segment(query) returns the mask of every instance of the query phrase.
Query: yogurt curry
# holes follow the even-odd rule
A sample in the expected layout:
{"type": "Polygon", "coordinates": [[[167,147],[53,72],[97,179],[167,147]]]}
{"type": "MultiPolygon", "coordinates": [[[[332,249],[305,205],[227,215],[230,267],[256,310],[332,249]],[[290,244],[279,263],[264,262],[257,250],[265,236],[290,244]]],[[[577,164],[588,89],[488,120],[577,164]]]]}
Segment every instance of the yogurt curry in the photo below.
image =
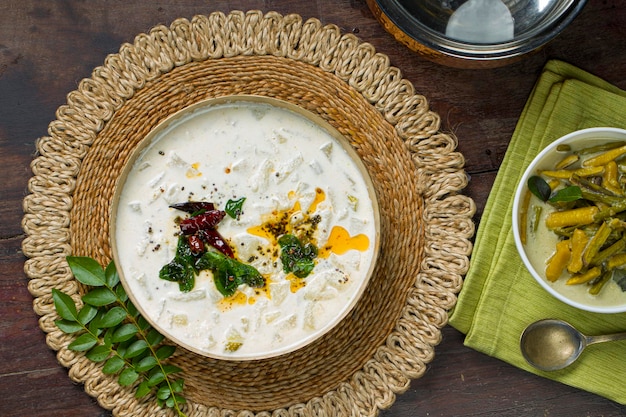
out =
{"type": "Polygon", "coordinates": [[[119,196],[115,226],[117,261],[136,303],[143,313],[174,339],[195,351],[219,357],[238,359],[255,358],[281,353],[302,345],[323,333],[352,306],[371,272],[377,251],[377,207],[371,184],[356,160],[334,136],[307,118],[288,109],[266,103],[234,101],[202,108],[162,130],[141,153],[131,167],[119,196]]]}

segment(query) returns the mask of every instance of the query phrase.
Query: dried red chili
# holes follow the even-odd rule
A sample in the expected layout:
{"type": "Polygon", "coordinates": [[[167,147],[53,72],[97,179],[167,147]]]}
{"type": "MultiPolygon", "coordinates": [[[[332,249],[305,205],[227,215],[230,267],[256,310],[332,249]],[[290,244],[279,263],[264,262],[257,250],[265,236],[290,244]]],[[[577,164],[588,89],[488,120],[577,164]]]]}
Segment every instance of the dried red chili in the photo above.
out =
{"type": "Polygon", "coordinates": [[[226,212],[219,210],[213,210],[185,219],[180,222],[180,228],[183,234],[188,235],[195,234],[201,230],[205,230],[215,228],[220,221],[225,217],[226,212]]]}
{"type": "Polygon", "coordinates": [[[212,228],[207,229],[199,230],[198,234],[203,241],[208,244],[215,248],[230,258],[234,258],[234,254],[231,248],[225,240],[219,233],[216,229],[212,228]]]}
{"type": "Polygon", "coordinates": [[[203,240],[196,234],[191,235],[187,236],[188,241],[191,252],[195,254],[200,254],[204,253],[205,249],[205,245],[203,240]]]}
{"type": "Polygon", "coordinates": [[[191,217],[180,221],[179,226],[183,235],[187,236],[190,249],[195,254],[201,254],[205,252],[205,244],[208,244],[230,258],[234,258],[234,254],[232,249],[223,237],[217,232],[216,227],[226,215],[226,211],[217,210],[214,203],[190,201],[171,205],[169,207],[189,213],[191,217]]]}
{"type": "Polygon", "coordinates": [[[211,202],[204,202],[188,201],[190,202],[180,203],[175,204],[168,206],[171,208],[183,211],[190,214],[201,212],[205,212],[212,211],[216,209],[215,204],[211,202]]]}

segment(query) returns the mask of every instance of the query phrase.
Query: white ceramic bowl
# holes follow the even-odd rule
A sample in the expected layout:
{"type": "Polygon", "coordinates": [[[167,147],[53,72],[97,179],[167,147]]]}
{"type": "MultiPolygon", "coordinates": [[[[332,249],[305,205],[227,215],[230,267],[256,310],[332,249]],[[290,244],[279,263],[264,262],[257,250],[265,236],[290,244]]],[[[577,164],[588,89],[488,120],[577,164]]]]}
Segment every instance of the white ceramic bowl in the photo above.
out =
{"type": "MultiPolygon", "coordinates": [[[[539,255],[529,256],[533,242],[530,237],[525,246],[522,242],[520,232],[520,223],[519,214],[524,197],[528,191],[527,181],[531,176],[536,174],[538,170],[547,169],[553,169],[556,162],[563,158],[564,153],[557,151],[557,146],[566,144],[575,150],[607,142],[626,141],[626,130],[606,127],[579,130],[566,135],[556,140],[541,151],[530,164],[523,175],[515,193],[512,214],[512,224],[514,237],[517,249],[524,264],[536,281],[550,294],[564,303],[582,310],[601,313],[617,313],[626,311],[626,293],[611,301],[606,301],[601,296],[605,289],[597,296],[589,295],[584,285],[565,285],[563,278],[553,282],[548,281],[545,276],[545,263],[552,253],[554,246],[550,245],[539,255]]],[[[542,221],[539,227],[545,227],[542,221]]]]}
{"type": "Polygon", "coordinates": [[[320,117],[284,101],[256,96],[229,96],[198,103],[174,115],[155,128],[134,151],[117,184],[111,219],[111,232],[113,255],[123,284],[130,298],[145,318],[171,340],[192,351],[213,358],[231,360],[254,360],[285,354],[304,347],[328,332],[348,314],[363,293],[372,274],[378,253],[380,222],[375,189],[362,161],[346,139],[320,117]],[[215,203],[216,209],[223,210],[230,200],[246,198],[241,215],[232,218],[226,215],[216,227],[242,263],[253,266],[264,276],[263,288],[241,285],[234,295],[225,298],[207,268],[197,275],[192,291],[182,292],[177,283],[159,279],[160,269],[173,259],[181,229],[179,222],[188,215],[170,206],[191,200],[215,203]],[[284,272],[277,242],[283,233],[302,234],[319,247],[314,271],[303,282],[284,272]]]}

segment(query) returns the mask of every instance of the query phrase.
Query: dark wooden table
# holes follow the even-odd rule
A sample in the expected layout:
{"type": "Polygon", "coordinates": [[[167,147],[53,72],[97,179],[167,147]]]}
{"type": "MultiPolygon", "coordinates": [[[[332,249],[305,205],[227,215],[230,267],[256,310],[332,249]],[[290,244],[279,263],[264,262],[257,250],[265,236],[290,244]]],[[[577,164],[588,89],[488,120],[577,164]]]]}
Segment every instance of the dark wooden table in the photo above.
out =
{"type": "MultiPolygon", "coordinates": [[[[111,53],[116,53],[123,42],[132,42],[135,35],[159,24],[168,24],[176,18],[221,11],[257,9],[319,18],[323,23],[332,23],[372,44],[389,58],[429,101],[432,109],[442,116],[442,129],[452,131],[457,135],[471,181],[465,192],[475,200],[478,210],[475,221],[479,222],[484,205],[523,106],[545,62],[552,57],[568,61],[626,89],[626,9],[620,0],[590,1],[580,16],[558,37],[540,52],[504,68],[485,70],[458,70],[434,64],[411,52],[386,33],[373,17],[363,0],[217,1],[60,0],[56,1],[20,0],[3,0],[0,6],[0,245],[0,416],[109,416],[81,387],[73,384],[46,344],[44,334],[39,328],[23,268],[24,257],[20,249],[23,233],[20,224],[22,213],[21,199],[25,196],[36,139],[46,134],[48,123],[55,119],[55,110],[65,102],[67,94],[111,53]]],[[[443,339],[426,374],[401,395],[390,409],[380,413],[383,417],[452,416],[626,416],[626,407],[592,394],[532,375],[463,346],[463,335],[448,326],[443,331],[443,339]]]]}

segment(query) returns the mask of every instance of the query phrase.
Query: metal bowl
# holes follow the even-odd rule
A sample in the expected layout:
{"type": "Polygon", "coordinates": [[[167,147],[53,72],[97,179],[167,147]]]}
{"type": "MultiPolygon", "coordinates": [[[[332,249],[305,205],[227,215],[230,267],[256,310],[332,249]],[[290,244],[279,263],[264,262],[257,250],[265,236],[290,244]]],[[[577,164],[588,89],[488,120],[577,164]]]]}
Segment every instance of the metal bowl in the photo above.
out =
{"type": "MultiPolygon", "coordinates": [[[[513,21],[513,33],[512,38],[495,42],[478,42],[452,38],[446,31],[452,15],[463,5],[472,0],[367,0],[368,5],[383,27],[399,41],[411,49],[438,63],[458,68],[489,68],[503,66],[517,61],[523,56],[540,48],[556,36],[580,13],[586,2],[585,0],[501,0],[509,10],[513,21]]],[[[489,25],[483,25],[482,29],[488,38],[489,25]]]]}

